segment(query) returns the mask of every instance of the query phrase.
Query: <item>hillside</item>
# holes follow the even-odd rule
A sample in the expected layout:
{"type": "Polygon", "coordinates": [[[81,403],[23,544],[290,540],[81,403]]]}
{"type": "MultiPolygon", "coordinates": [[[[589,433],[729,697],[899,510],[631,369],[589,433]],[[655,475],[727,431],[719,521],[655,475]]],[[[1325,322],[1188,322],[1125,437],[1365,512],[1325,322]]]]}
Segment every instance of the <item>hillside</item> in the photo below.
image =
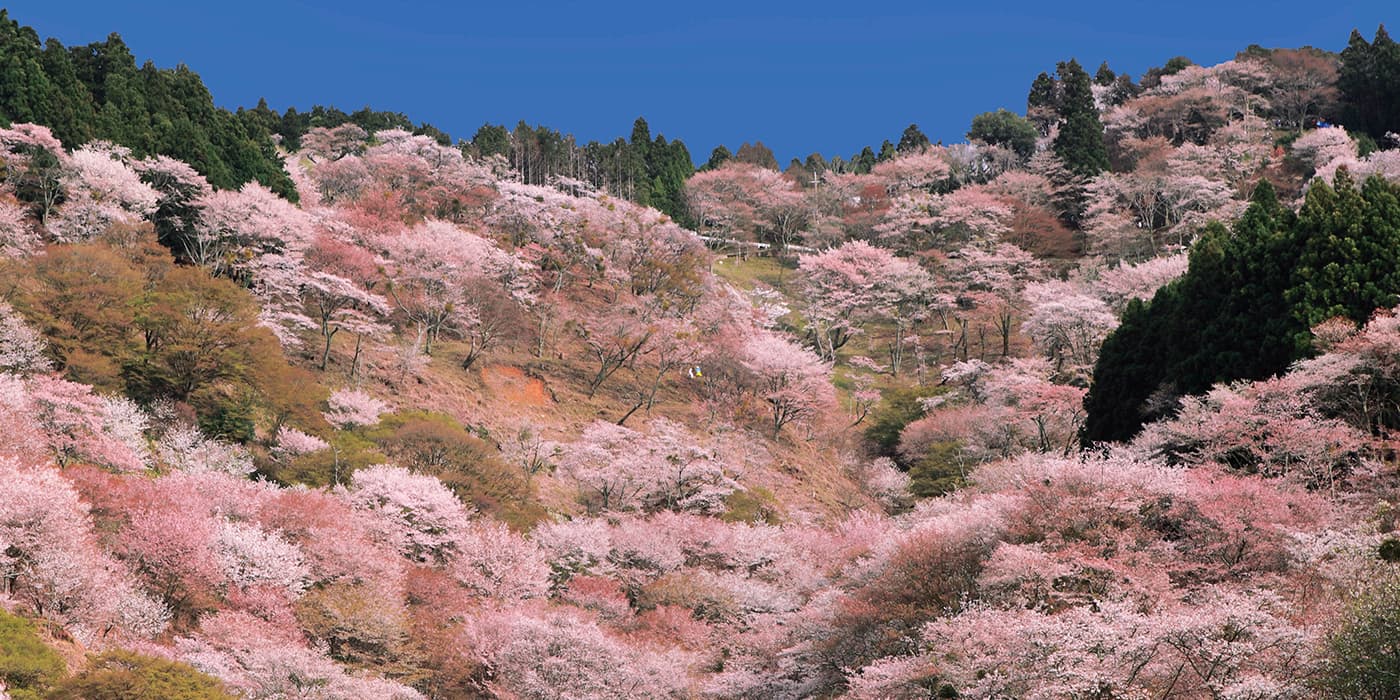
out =
{"type": "MultiPolygon", "coordinates": [[[[0,149],[0,698],[16,698],[1141,698],[1396,697],[1398,571],[1396,428],[1400,426],[1400,137],[1400,102],[1375,87],[1399,53],[1383,31],[1341,53],[1253,47],[1214,67],[1175,59],[1137,80],[1068,60],[1034,80],[1025,116],[1002,110],[977,117],[965,144],[932,144],[913,126],[879,153],[795,162],[784,173],[756,146],[716,153],[698,173],[677,171],[684,145],[636,134],[627,149],[658,142],[655,186],[574,177],[502,134],[490,149],[371,111],[239,132],[276,166],[276,178],[229,175],[162,145],[124,142],[115,121],[34,124],[4,99],[0,149]],[[646,203],[683,209],[691,229],[646,203]]],[[[0,19],[39,58],[69,54],[0,19]]],[[[152,82],[185,74],[142,69],[152,82]]]]}

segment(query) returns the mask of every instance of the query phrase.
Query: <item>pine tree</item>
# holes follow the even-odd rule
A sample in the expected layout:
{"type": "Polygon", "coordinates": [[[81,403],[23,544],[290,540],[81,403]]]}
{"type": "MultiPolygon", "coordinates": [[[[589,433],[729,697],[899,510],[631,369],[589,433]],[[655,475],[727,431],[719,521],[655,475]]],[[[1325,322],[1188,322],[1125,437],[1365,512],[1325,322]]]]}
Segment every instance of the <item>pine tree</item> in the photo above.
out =
{"type": "Polygon", "coordinates": [[[55,134],[64,144],[78,144],[85,143],[94,137],[95,114],[91,95],[78,76],[67,49],[55,39],[49,38],[40,56],[41,64],[53,87],[53,97],[47,122],[55,134]]]}
{"type": "Polygon", "coordinates": [[[1351,33],[1347,48],[1341,52],[1341,63],[1337,83],[1343,107],[1342,122],[1352,131],[1363,132],[1376,139],[1382,139],[1387,132],[1400,131],[1400,47],[1390,37],[1382,24],[1377,30],[1373,42],[1368,43],[1356,29],[1351,33]]]}
{"type": "Polygon", "coordinates": [[[1294,304],[1294,315],[1307,327],[1336,316],[1344,316],[1358,323],[1365,323],[1375,309],[1394,306],[1400,299],[1400,204],[1396,188],[1379,177],[1371,177],[1359,189],[1345,169],[1338,170],[1333,187],[1321,180],[1313,183],[1299,212],[1297,226],[1302,248],[1289,297],[1294,304]]]}
{"type": "Polygon", "coordinates": [[[896,148],[897,153],[912,153],[921,151],[930,145],[930,141],[926,135],[922,133],[917,124],[910,124],[904,131],[896,148]]]}
{"type": "Polygon", "coordinates": [[[733,157],[732,154],[727,147],[722,144],[713,149],[708,160],[702,168],[704,170],[712,170],[718,168],[733,157]]]}
{"type": "Polygon", "coordinates": [[[45,122],[52,109],[51,101],[53,88],[41,64],[38,37],[31,28],[22,26],[10,19],[7,11],[0,8],[0,117],[6,122],[45,122]]]}
{"type": "Polygon", "coordinates": [[[1114,71],[1110,67],[1107,61],[1103,61],[1097,70],[1094,77],[1094,83],[1100,86],[1107,87],[1113,85],[1117,77],[1114,71]]]}
{"type": "Polygon", "coordinates": [[[1104,341],[1085,406],[1088,414],[1083,435],[1086,442],[1127,439],[1181,395],[1204,393],[1214,384],[1242,379],[1259,380],[1284,371],[1293,362],[1312,353],[1310,327],[1336,315],[1364,323],[1376,309],[1394,306],[1400,299],[1400,188],[1379,177],[1369,178],[1359,189],[1343,169],[1332,187],[1321,181],[1314,182],[1297,217],[1280,204],[1266,181],[1257,188],[1248,209],[1230,232],[1218,224],[1210,225],[1191,250],[1188,273],[1159,291],[1150,304],[1131,304],[1119,328],[1104,341]]]}
{"type": "Polygon", "coordinates": [[[893,159],[896,154],[895,146],[888,140],[884,140],[881,145],[879,152],[876,157],[876,163],[883,162],[893,159]]]}
{"type": "Polygon", "coordinates": [[[1053,146],[1055,152],[1070,170],[1083,177],[1091,177],[1109,167],[1108,153],[1104,140],[1103,127],[1094,103],[1089,76],[1074,59],[1058,64],[1057,71],[1062,90],[1058,113],[1060,120],[1060,129],[1053,146]]]}
{"type": "Polygon", "coordinates": [[[852,172],[859,174],[868,174],[873,168],[877,162],[877,158],[871,147],[865,146],[859,154],[852,158],[852,172]]]}
{"type": "Polygon", "coordinates": [[[1060,98],[1059,93],[1059,85],[1049,74],[1042,72],[1033,80],[1027,99],[1027,118],[1035,124],[1042,135],[1047,135],[1051,127],[1058,118],[1060,98]]]}

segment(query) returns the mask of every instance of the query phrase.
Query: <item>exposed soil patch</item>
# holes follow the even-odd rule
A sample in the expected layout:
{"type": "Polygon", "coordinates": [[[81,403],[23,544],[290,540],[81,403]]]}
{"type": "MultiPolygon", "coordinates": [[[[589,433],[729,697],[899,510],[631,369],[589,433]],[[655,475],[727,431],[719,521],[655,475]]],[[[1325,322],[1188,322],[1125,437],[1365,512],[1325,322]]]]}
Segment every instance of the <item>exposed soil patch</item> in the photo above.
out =
{"type": "Polygon", "coordinates": [[[528,376],[518,367],[497,364],[484,366],[482,370],[482,378],[487,387],[496,395],[512,403],[523,405],[541,406],[552,403],[553,399],[544,382],[539,378],[528,376]]]}

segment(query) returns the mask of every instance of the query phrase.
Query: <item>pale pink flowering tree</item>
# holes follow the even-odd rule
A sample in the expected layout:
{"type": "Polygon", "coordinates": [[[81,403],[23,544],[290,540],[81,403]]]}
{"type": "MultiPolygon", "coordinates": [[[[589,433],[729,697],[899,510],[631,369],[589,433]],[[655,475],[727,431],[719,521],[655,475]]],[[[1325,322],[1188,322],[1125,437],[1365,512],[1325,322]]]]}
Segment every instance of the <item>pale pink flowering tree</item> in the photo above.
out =
{"type": "Polygon", "coordinates": [[[205,178],[186,163],[165,156],[158,155],[130,163],[144,181],[158,193],[157,207],[148,217],[154,225],[160,241],[172,250],[175,255],[185,260],[193,260],[200,240],[196,230],[201,214],[200,203],[213,192],[212,187],[205,178]]]}
{"type": "Polygon", "coordinates": [[[53,457],[61,466],[87,460],[119,471],[139,471],[145,468],[148,456],[143,435],[146,416],[127,402],[112,402],[92,393],[90,387],[65,381],[54,376],[37,376],[28,382],[29,404],[40,427],[53,457]]]}
{"type": "Polygon", "coordinates": [[[382,334],[388,328],[379,320],[388,316],[390,309],[386,300],[346,278],[329,272],[315,271],[306,275],[301,286],[301,295],[324,340],[319,366],[322,371],[326,368],[334,338],[340,331],[346,331],[360,338],[382,334]]]}
{"type": "Polygon", "coordinates": [[[1002,146],[972,142],[970,143],[955,143],[945,147],[931,149],[939,153],[950,169],[950,180],[955,184],[963,187],[987,182],[1020,164],[1020,158],[1016,152],[1002,146]]]}
{"type": "Polygon", "coordinates": [[[1244,595],[1226,591],[1211,591],[1197,603],[1143,613],[1130,603],[1104,602],[1092,610],[1081,606],[1059,614],[978,609],[948,620],[931,623],[924,631],[925,642],[936,648],[958,652],[940,656],[939,675],[958,689],[960,697],[981,698],[1034,695],[1067,696],[1108,693],[1120,695],[1179,693],[1184,697],[1277,697],[1306,692],[1307,665],[1299,662],[1314,639],[1306,631],[1292,626],[1283,614],[1284,602],[1268,594],[1244,595]]]}
{"type": "Polygon", "coordinates": [[[893,195],[914,190],[927,190],[950,176],[951,170],[946,160],[937,149],[925,149],[918,152],[899,156],[876,165],[869,174],[876,180],[883,183],[888,193],[893,195]]]}
{"type": "Polygon", "coordinates": [[[1118,325],[1118,319],[1103,301],[1064,282],[1050,281],[1028,286],[1024,294],[1031,309],[1022,329],[1032,337],[1047,357],[1053,361],[1057,372],[1082,372],[1092,367],[1103,339],[1118,325]]]}
{"type": "Polygon", "coordinates": [[[847,672],[847,693],[843,697],[853,700],[919,700],[929,697],[929,683],[938,678],[937,666],[932,660],[918,656],[903,657],[888,657],[877,660],[858,669],[852,669],[847,672]]]}
{"type": "Polygon", "coordinates": [[[28,325],[22,316],[7,303],[0,299],[0,371],[25,376],[46,372],[51,368],[51,363],[45,354],[47,345],[42,336],[28,325]]]}
{"type": "Polygon", "coordinates": [[[338,170],[343,166],[356,175],[362,168],[367,181],[356,186],[364,191],[357,194],[355,205],[362,210],[377,210],[379,218],[422,219],[433,218],[462,222],[489,207],[497,195],[495,178],[487,167],[466,160],[458,149],[440,144],[433,138],[400,130],[384,130],[374,133],[373,142],[360,157],[347,156],[317,167],[312,176],[323,169],[338,170]]]}
{"type": "Polygon", "coordinates": [[[1306,132],[1294,141],[1291,147],[1292,153],[1317,175],[1328,180],[1340,165],[1357,162],[1358,156],[1357,145],[1343,127],[1315,129],[1306,132]]]}
{"type": "Polygon", "coordinates": [[[406,469],[390,465],[380,465],[359,470],[353,475],[351,487],[344,492],[344,496],[353,507],[376,517],[381,538],[410,560],[428,564],[444,564],[456,558],[460,551],[460,536],[469,524],[468,511],[451,491],[434,477],[412,473],[406,469]]]}
{"type": "Polygon", "coordinates": [[[944,247],[963,242],[992,240],[1010,233],[1012,209],[1004,199],[979,186],[961,188],[947,194],[936,196],[931,204],[933,212],[932,223],[938,233],[938,243],[944,247]]]}
{"type": "Polygon", "coordinates": [[[708,221],[718,225],[726,238],[736,237],[751,241],[767,241],[782,251],[794,241],[802,227],[806,225],[809,208],[797,185],[780,173],[741,162],[732,161],[716,169],[698,173],[687,181],[686,189],[691,208],[703,225],[708,221]]]}
{"type": "Polygon", "coordinates": [[[49,441],[36,418],[36,411],[31,401],[29,391],[23,379],[16,375],[6,372],[0,372],[0,434],[7,437],[0,441],[0,458],[12,459],[25,466],[37,465],[52,459],[48,445],[49,441]]]}
{"type": "Polygon", "coordinates": [[[309,130],[302,138],[302,150],[310,157],[318,161],[335,161],[350,155],[359,155],[365,151],[369,135],[364,129],[353,123],[346,123],[332,128],[320,127],[309,130]]]}
{"type": "Polygon", "coordinates": [[[390,409],[388,404],[359,389],[342,388],[332,392],[328,400],[328,410],[322,413],[327,421],[341,429],[350,429],[363,426],[371,426],[379,422],[379,417],[390,409]]]}
{"type": "Polygon", "coordinates": [[[622,700],[626,698],[664,699],[689,697],[691,691],[687,669],[691,655],[672,650],[630,646],[580,615],[562,610],[514,608],[486,612],[470,621],[461,640],[490,671],[488,689],[499,695],[548,698],[581,697],[622,700]]]}
{"type": "Polygon", "coordinates": [[[99,141],[85,145],[70,154],[64,180],[67,198],[47,226],[52,237],[61,242],[85,240],[102,233],[114,223],[133,224],[156,210],[159,194],[141,179],[139,174],[128,164],[132,159],[129,149],[99,141]]]}
{"type": "Polygon", "coordinates": [[[240,477],[245,477],[254,471],[251,455],[243,447],[204,436],[193,426],[177,425],[166,430],[155,445],[155,454],[161,464],[168,469],[195,473],[214,472],[240,477]]]}
{"type": "Polygon", "coordinates": [[[1165,191],[1169,220],[1175,221],[1166,233],[1174,237],[1176,247],[1183,247],[1211,220],[1230,222],[1242,214],[1247,204],[1237,193],[1252,173],[1242,174],[1234,173],[1222,150],[1216,147],[1185,144],[1173,152],[1166,161],[1168,175],[1165,191]]]}
{"type": "Polygon", "coordinates": [[[328,605],[326,612],[346,622],[341,634],[357,637],[362,630],[369,637],[391,640],[402,619],[407,569],[411,566],[394,548],[376,540],[373,516],[356,510],[333,494],[321,490],[288,489],[276,491],[260,504],[256,520],[262,530],[298,547],[313,591],[337,590],[357,592],[350,605],[328,605]],[[361,602],[368,610],[356,609],[361,602]]]}
{"type": "MultiPolygon", "coordinates": [[[[1000,339],[1002,357],[1009,356],[1012,335],[1016,318],[1024,307],[1022,292],[1024,286],[1044,276],[1044,266],[1029,253],[1010,243],[987,243],[981,245],[967,246],[960,250],[958,257],[949,259],[944,266],[950,279],[963,289],[959,302],[970,302],[990,316],[1000,339]]],[[[965,336],[968,322],[962,319],[960,331],[965,336]]]]}
{"type": "MultiPolygon", "coordinates": [[[[147,433],[153,428],[151,417],[144,409],[133,401],[124,397],[102,397],[102,433],[105,438],[125,448],[125,455],[113,458],[109,465],[124,471],[141,471],[151,463],[153,455],[147,433]]],[[[114,446],[108,454],[121,454],[122,450],[114,446]]]]}
{"type": "Polygon", "coordinates": [[[910,498],[909,487],[911,480],[908,474],[897,467],[892,460],[885,456],[868,462],[862,462],[857,466],[855,476],[869,495],[874,498],[888,511],[894,512],[906,506],[910,498]]]}
{"type": "Polygon", "coordinates": [[[999,365],[989,371],[983,383],[984,400],[990,404],[1014,409],[1008,418],[1017,424],[1018,430],[1025,422],[1035,427],[1025,431],[1029,437],[1023,441],[1028,449],[1044,452],[1062,452],[1069,455],[1076,443],[1084,415],[1083,406],[1084,388],[1054,382],[1055,372],[1048,361],[1040,358],[1018,358],[999,365]]]}
{"type": "Polygon", "coordinates": [[[300,549],[276,535],[265,532],[257,527],[234,522],[222,522],[214,546],[216,556],[226,578],[231,584],[245,588],[268,586],[285,592],[294,598],[308,587],[310,573],[300,549]]]}
{"type": "Polygon", "coordinates": [[[328,443],[320,438],[287,426],[282,426],[278,431],[275,438],[274,451],[284,456],[293,456],[312,453],[329,448],[328,443]]]}
{"type": "Polygon", "coordinates": [[[503,524],[486,520],[476,520],[460,533],[459,547],[460,552],[452,566],[453,575],[463,585],[481,595],[500,600],[520,600],[544,597],[548,593],[550,569],[545,553],[534,543],[511,531],[503,524]]]}
{"type": "Polygon", "coordinates": [[[31,206],[41,227],[45,226],[65,196],[64,175],[69,159],[62,145],[47,127],[34,124],[21,123],[0,129],[0,148],[6,155],[5,179],[12,191],[24,190],[33,193],[31,206]]]}
{"type": "Polygon", "coordinates": [[[754,395],[768,406],[772,433],[776,439],[784,427],[794,423],[811,425],[835,405],[834,391],[829,381],[830,367],[821,361],[815,354],[771,333],[764,332],[754,335],[744,346],[739,361],[755,378],[754,395]]]}
{"type": "Polygon", "coordinates": [[[1121,312],[1132,299],[1150,300],[1158,289],[1187,272],[1188,255],[1182,254],[1155,258],[1135,265],[1125,264],[1102,270],[1093,285],[1095,292],[1108,303],[1115,312],[1121,312]]]}
{"type": "Polygon", "coordinates": [[[1366,326],[1358,331],[1346,330],[1346,323],[1325,322],[1319,326],[1319,336],[1329,351],[1319,356],[1298,362],[1286,376],[1287,390],[1307,394],[1314,407],[1325,415],[1342,419],[1354,428],[1367,432],[1382,424],[1384,414],[1394,410],[1392,402],[1377,400],[1378,396],[1388,396],[1400,380],[1400,369],[1394,360],[1400,351],[1400,318],[1391,309],[1377,312],[1366,326]]]}
{"type": "Polygon", "coordinates": [[[702,231],[708,228],[717,228],[723,237],[750,237],[758,219],[758,212],[752,195],[753,187],[750,181],[754,176],[747,166],[737,165],[698,172],[686,182],[687,202],[702,231]]]}
{"type": "Polygon", "coordinates": [[[350,366],[351,378],[357,373],[365,339],[384,335],[390,330],[386,322],[391,311],[388,302],[377,290],[381,285],[383,261],[362,245],[363,234],[352,226],[329,216],[321,216],[317,222],[322,230],[311,242],[298,264],[288,267],[285,281],[263,284],[264,288],[285,290],[280,295],[287,312],[307,317],[324,338],[320,366],[323,371],[328,363],[334,337],[343,330],[355,336],[355,347],[350,366]]]}
{"type": "Polygon", "coordinates": [[[17,258],[29,256],[36,252],[42,244],[41,237],[29,221],[25,208],[18,202],[6,197],[0,197],[0,258],[17,258]]]}
{"type": "Polygon", "coordinates": [[[1214,462],[1239,469],[1273,476],[1287,475],[1314,486],[1334,487],[1341,476],[1349,472],[1365,451],[1366,437],[1340,420],[1322,417],[1304,394],[1291,391],[1288,381],[1273,381],[1236,387],[1217,387],[1205,396],[1185,398],[1178,416],[1167,422],[1152,424],[1139,440],[1144,446],[1189,462],[1214,462]]]}
{"type": "Polygon", "coordinates": [[[249,697],[269,698],[286,697],[356,700],[423,700],[423,695],[403,685],[369,675],[354,675],[319,651],[309,648],[298,631],[286,628],[244,612],[222,611],[201,619],[197,634],[177,638],[168,654],[218,678],[249,697]]]}
{"type": "Polygon", "coordinates": [[[358,157],[343,157],[335,160],[317,163],[308,174],[309,179],[314,183],[316,195],[323,205],[341,205],[355,202],[371,184],[370,172],[363,159],[358,157]]]}
{"type": "Polygon", "coordinates": [[[809,332],[820,355],[828,361],[834,361],[838,350],[853,336],[864,332],[864,326],[872,320],[890,319],[895,322],[896,332],[892,348],[902,348],[903,335],[919,305],[932,292],[933,280],[917,263],[897,257],[890,252],[861,241],[850,241],[838,247],[800,258],[799,272],[808,303],[803,312],[811,327],[809,332]]]}
{"type": "Polygon", "coordinates": [[[1254,115],[1247,115],[1242,118],[1232,121],[1214,133],[1209,144],[1216,152],[1215,159],[1220,168],[1216,175],[1237,189],[1248,190],[1248,182],[1270,164],[1273,154],[1272,131],[1263,119],[1254,115]]]}
{"type": "Polygon", "coordinates": [[[592,398],[605,381],[649,349],[660,327],[652,317],[651,311],[634,298],[628,302],[586,311],[574,325],[575,332],[584,345],[595,366],[588,384],[588,397],[592,398]]]}
{"type": "Polygon", "coordinates": [[[312,228],[310,218],[298,208],[257,183],[248,183],[239,190],[221,190],[204,196],[196,203],[201,211],[189,241],[187,253],[194,263],[209,268],[212,273],[246,282],[253,281],[260,257],[288,254],[295,259],[310,244],[312,228]]]}
{"type": "Polygon", "coordinates": [[[740,487],[725,474],[724,465],[713,452],[697,446],[679,425],[664,419],[652,421],[650,433],[643,433],[610,423],[596,422],[586,429],[580,441],[564,446],[560,459],[561,468],[574,479],[589,502],[601,510],[690,510],[707,513],[722,509],[724,498],[740,487]]]}
{"type": "Polygon", "coordinates": [[[424,330],[425,340],[424,353],[431,354],[432,344],[444,335],[460,335],[480,329],[484,314],[494,311],[478,305],[478,295],[470,293],[479,280],[490,280],[519,304],[531,301],[527,267],[519,258],[502,250],[489,240],[444,221],[430,220],[406,234],[381,237],[377,242],[390,264],[386,266],[390,282],[386,292],[406,322],[424,330]]]}
{"type": "Polygon", "coordinates": [[[35,614],[61,625],[85,643],[99,643],[110,634],[150,637],[164,628],[169,611],[131,587],[128,574],[97,546],[86,505],[80,501],[71,484],[51,468],[22,469],[11,460],[0,458],[0,532],[0,591],[35,614]]]}

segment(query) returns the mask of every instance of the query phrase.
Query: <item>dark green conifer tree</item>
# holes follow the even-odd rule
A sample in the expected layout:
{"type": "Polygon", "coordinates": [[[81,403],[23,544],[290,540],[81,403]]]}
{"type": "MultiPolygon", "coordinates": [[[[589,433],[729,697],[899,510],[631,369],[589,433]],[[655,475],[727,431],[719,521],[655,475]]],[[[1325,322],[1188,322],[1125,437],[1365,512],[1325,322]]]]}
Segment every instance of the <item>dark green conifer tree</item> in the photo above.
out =
{"type": "Polygon", "coordinates": [[[1058,113],[1060,125],[1058,135],[1053,144],[1054,151],[1071,171],[1083,177],[1091,177],[1108,168],[1110,163],[1104,139],[1103,127],[1094,103],[1090,78],[1076,60],[1058,63],[1057,72],[1062,91],[1058,113]]]}

